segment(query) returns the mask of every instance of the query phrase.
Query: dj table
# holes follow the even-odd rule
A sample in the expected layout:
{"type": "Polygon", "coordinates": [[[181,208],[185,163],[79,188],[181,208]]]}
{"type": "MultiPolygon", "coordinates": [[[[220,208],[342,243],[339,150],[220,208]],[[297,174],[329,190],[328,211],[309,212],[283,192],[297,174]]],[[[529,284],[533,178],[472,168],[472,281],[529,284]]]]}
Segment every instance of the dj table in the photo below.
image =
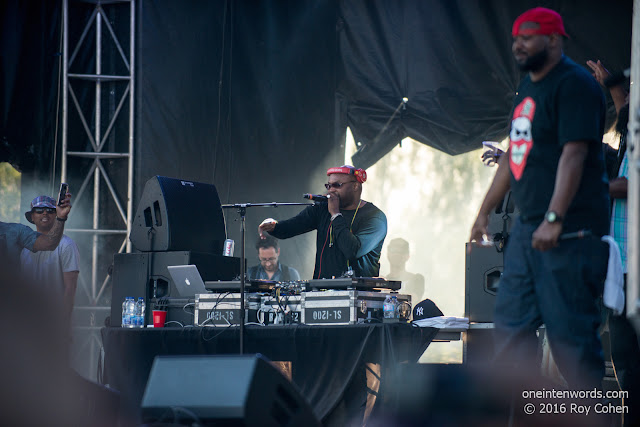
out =
{"type": "MultiPolygon", "coordinates": [[[[439,329],[414,327],[408,324],[387,324],[378,323],[343,326],[330,325],[326,326],[293,325],[287,326],[245,326],[245,354],[260,353],[275,362],[286,362],[290,369],[291,379],[311,405],[317,417],[326,425],[346,425],[362,407],[367,398],[367,364],[375,364],[377,371],[374,376],[379,377],[378,400],[384,399],[385,379],[400,362],[416,362],[435,336],[439,329]]],[[[141,400],[154,357],[158,355],[237,354],[239,347],[239,327],[205,327],[128,329],[108,326],[102,330],[104,353],[103,382],[120,392],[129,417],[138,415],[141,400]]]]}

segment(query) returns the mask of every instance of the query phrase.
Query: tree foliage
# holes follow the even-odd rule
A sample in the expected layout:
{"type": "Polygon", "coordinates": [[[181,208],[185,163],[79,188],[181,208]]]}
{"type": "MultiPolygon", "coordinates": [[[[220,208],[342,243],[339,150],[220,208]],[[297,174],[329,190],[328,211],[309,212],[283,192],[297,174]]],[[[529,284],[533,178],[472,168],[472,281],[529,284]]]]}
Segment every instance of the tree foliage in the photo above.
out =
{"type": "Polygon", "coordinates": [[[0,220],[7,222],[20,222],[20,196],[21,174],[8,163],[0,163],[0,220]]]}

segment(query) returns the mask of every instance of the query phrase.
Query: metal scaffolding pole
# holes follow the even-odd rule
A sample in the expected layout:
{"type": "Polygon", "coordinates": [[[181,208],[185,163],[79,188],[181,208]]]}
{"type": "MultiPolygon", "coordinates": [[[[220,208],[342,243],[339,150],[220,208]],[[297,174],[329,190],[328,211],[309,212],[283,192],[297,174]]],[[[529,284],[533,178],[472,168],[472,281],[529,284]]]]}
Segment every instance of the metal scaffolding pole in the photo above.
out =
{"type": "MultiPolygon", "coordinates": [[[[73,312],[91,319],[88,323],[74,324],[74,332],[91,333],[87,342],[94,342],[101,326],[100,321],[108,312],[106,305],[100,306],[101,297],[105,297],[109,283],[108,268],[111,254],[101,253],[102,238],[122,236],[118,252],[131,252],[131,245],[128,239],[131,230],[133,189],[135,52],[135,0],[62,0],[63,67],[61,183],[80,178],[83,184],[71,189],[74,205],[92,206],[90,226],[66,229],[73,239],[88,235],[91,249],[81,250],[81,271],[91,271],[89,279],[79,279],[77,292],[87,301],[86,306],[77,305],[73,312]],[[115,176],[109,167],[115,162],[126,162],[126,184],[120,175],[115,176]],[[72,174],[81,168],[72,166],[82,160],[88,171],[81,176],[72,174]],[[117,122],[128,133],[126,142],[121,133],[116,135],[117,122]],[[84,130],[84,134],[70,138],[71,128],[84,130]],[[123,11],[128,11],[128,26],[125,18],[119,19],[123,11]],[[128,37],[128,55],[125,43],[120,42],[128,37]],[[93,83],[93,90],[81,91],[93,83]],[[112,215],[113,209],[113,205],[120,215],[112,215]],[[80,23],[78,16],[89,17],[80,23]],[[94,98],[92,102],[87,102],[91,92],[94,98]],[[128,116],[122,112],[128,104],[128,116]],[[109,150],[117,145],[121,150],[109,150]],[[126,127],[121,124],[127,119],[126,127]],[[76,38],[70,41],[71,34],[76,38]]],[[[85,375],[92,377],[96,370],[85,375]]]]}
{"type": "Polygon", "coordinates": [[[628,274],[626,302],[627,314],[638,332],[640,332],[640,223],[638,219],[640,212],[640,0],[634,0],[633,11],[631,62],[630,109],[628,129],[628,148],[630,154],[628,192],[628,274]]]}

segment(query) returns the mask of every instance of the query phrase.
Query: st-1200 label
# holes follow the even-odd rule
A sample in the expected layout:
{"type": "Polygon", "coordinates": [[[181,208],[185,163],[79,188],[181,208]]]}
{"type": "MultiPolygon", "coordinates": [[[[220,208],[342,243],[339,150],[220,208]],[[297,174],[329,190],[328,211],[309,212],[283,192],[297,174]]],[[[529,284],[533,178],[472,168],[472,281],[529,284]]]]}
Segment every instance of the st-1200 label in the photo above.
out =
{"type": "Polygon", "coordinates": [[[305,313],[305,323],[347,323],[350,321],[349,316],[349,307],[337,307],[335,308],[306,308],[305,313]]]}

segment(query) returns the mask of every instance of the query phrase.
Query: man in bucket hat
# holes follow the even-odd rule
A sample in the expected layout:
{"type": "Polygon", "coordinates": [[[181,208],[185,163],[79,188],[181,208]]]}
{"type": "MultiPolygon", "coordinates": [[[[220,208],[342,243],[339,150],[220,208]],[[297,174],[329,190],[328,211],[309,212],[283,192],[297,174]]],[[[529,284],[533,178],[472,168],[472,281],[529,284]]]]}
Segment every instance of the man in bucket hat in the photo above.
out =
{"type": "Polygon", "coordinates": [[[71,208],[71,194],[67,193],[61,204],[55,207],[56,213],[52,217],[54,220],[53,225],[47,234],[43,234],[37,233],[30,228],[24,225],[15,223],[8,223],[0,221],[0,279],[8,279],[15,278],[20,272],[20,261],[21,251],[25,248],[33,252],[53,250],[57,247],[63,235],[64,225],[71,208]]]}
{"type": "MultiPolygon", "coordinates": [[[[67,321],[69,320],[73,307],[79,272],[79,253],[76,244],[67,235],[62,235],[58,245],[53,249],[34,252],[26,248],[22,250],[20,261],[23,274],[28,281],[41,287],[59,297],[63,312],[67,321]]],[[[53,198],[46,196],[37,196],[31,203],[31,210],[24,213],[26,219],[36,226],[38,232],[44,235],[48,234],[56,224],[61,222],[56,216],[56,202],[53,198]]]]}

